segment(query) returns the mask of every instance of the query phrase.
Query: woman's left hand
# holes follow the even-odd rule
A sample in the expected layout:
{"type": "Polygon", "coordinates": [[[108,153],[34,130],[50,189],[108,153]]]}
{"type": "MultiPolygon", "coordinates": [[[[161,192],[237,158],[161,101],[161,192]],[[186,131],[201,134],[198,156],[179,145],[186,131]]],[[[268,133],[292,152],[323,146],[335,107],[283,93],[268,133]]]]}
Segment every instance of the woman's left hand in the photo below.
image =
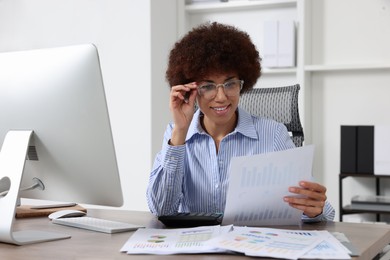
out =
{"type": "Polygon", "coordinates": [[[296,194],[301,196],[288,196],[284,197],[284,201],[288,202],[290,206],[302,210],[305,215],[311,218],[313,218],[319,215],[323,212],[324,205],[327,198],[326,193],[326,187],[317,183],[305,181],[299,181],[299,187],[289,187],[289,192],[296,194]]]}

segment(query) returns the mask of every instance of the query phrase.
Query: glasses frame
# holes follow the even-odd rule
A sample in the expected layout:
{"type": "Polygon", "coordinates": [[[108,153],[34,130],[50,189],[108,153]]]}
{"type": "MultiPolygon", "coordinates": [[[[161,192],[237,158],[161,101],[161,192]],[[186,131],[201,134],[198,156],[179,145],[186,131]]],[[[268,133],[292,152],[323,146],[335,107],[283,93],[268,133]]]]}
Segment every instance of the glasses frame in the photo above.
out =
{"type": "Polygon", "coordinates": [[[238,79],[231,79],[224,82],[225,83],[216,84],[212,82],[206,82],[208,83],[197,87],[198,91],[198,95],[204,98],[205,98],[203,93],[202,95],[201,88],[205,86],[206,85],[211,85],[215,86],[215,89],[216,91],[214,96],[210,98],[206,98],[209,100],[214,99],[218,93],[218,89],[219,87],[223,87],[224,94],[228,97],[230,97],[239,96],[244,84],[244,80],[238,79]],[[237,95],[227,95],[225,90],[226,86],[226,84],[233,82],[231,81],[235,81],[239,82],[240,86],[240,90],[238,91],[237,95]]]}

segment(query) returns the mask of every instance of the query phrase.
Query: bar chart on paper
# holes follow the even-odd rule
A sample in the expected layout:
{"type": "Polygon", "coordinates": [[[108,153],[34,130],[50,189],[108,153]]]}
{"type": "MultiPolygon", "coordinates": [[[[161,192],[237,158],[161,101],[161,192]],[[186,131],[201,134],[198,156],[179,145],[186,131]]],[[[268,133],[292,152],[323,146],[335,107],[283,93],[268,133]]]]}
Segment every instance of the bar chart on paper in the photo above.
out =
{"type": "Polygon", "coordinates": [[[283,201],[283,196],[292,195],[288,191],[288,187],[297,185],[300,180],[311,180],[312,162],[314,149],[313,146],[305,146],[299,148],[273,153],[242,157],[233,158],[231,162],[230,171],[229,188],[227,194],[226,206],[224,215],[223,224],[246,225],[254,226],[263,225],[283,225],[298,224],[301,219],[302,212],[291,207],[283,201]]]}
{"type": "Polygon", "coordinates": [[[132,235],[121,249],[120,251],[129,254],[159,254],[164,255],[168,254],[209,253],[224,252],[225,250],[216,248],[206,243],[210,240],[222,234],[228,233],[231,229],[231,226],[227,226],[223,227],[219,225],[214,226],[200,227],[177,229],[153,229],[151,228],[139,229],[132,235]]]}
{"type": "Polygon", "coordinates": [[[193,230],[183,231],[180,235],[175,247],[179,248],[182,247],[199,246],[203,246],[203,242],[208,240],[212,237],[214,230],[210,228],[203,228],[205,229],[193,230]]]}

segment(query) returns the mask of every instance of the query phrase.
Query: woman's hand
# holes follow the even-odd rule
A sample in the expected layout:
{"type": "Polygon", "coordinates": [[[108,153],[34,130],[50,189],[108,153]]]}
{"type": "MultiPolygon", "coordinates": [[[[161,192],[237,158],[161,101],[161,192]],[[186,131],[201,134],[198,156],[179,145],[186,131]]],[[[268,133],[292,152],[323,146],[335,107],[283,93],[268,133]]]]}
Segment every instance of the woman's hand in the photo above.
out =
{"type": "Polygon", "coordinates": [[[173,119],[175,124],[170,141],[172,145],[179,145],[184,144],[186,135],[194,113],[194,105],[197,93],[197,84],[194,82],[186,84],[178,85],[171,87],[170,98],[170,108],[173,119]]]}
{"type": "Polygon", "coordinates": [[[289,205],[300,210],[302,210],[305,215],[311,218],[313,218],[319,215],[323,212],[324,205],[327,198],[326,193],[326,187],[317,183],[305,181],[302,181],[298,183],[300,187],[289,187],[289,192],[296,194],[301,196],[287,196],[283,199],[290,204],[289,205]]]}

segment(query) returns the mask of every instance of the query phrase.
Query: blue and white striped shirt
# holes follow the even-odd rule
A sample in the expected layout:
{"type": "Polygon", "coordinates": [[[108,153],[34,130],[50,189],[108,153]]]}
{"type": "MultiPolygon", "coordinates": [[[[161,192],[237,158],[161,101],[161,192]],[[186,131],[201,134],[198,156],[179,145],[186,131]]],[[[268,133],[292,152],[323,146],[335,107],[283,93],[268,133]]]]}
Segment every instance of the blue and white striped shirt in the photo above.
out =
{"type": "MultiPolygon", "coordinates": [[[[173,146],[168,144],[172,134],[173,124],[169,124],[165,132],[162,150],[157,154],[150,177],[147,192],[148,205],[152,213],[156,215],[167,215],[177,212],[223,212],[225,208],[228,183],[228,170],[231,157],[259,154],[290,149],[295,147],[284,124],[264,118],[252,116],[242,109],[238,107],[238,122],[234,131],[230,133],[221,140],[218,153],[213,138],[202,129],[200,122],[201,114],[199,110],[195,113],[187,134],[185,145],[173,146]]],[[[334,216],[334,210],[330,204],[326,202],[323,214],[313,220],[303,215],[303,219],[308,221],[333,220],[334,216]]]]}

